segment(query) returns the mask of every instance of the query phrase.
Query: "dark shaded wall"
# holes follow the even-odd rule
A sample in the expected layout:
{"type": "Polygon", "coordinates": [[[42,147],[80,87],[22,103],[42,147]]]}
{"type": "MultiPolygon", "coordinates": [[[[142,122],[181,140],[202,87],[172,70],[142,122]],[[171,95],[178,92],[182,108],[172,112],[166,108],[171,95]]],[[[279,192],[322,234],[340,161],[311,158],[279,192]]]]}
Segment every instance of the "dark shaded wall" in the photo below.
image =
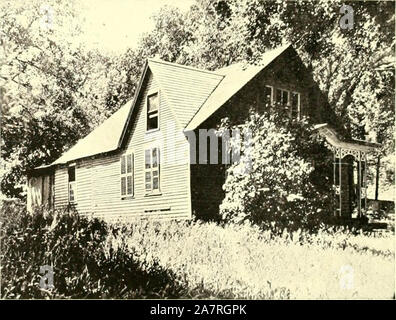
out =
{"type": "MultiPolygon", "coordinates": [[[[221,119],[228,117],[232,124],[241,124],[248,117],[250,107],[261,113],[266,107],[264,94],[266,84],[288,90],[300,92],[301,96],[302,114],[308,117],[313,124],[324,123],[325,121],[337,129],[339,123],[335,115],[330,109],[325,98],[312,78],[311,74],[303,64],[294,49],[290,48],[254,78],[242,89],[195,130],[196,139],[199,146],[199,129],[215,129],[221,124],[221,119]]],[[[226,177],[226,166],[221,164],[191,164],[191,190],[193,215],[198,218],[206,220],[215,220],[219,218],[219,207],[224,197],[223,185],[226,177]]],[[[221,150],[219,150],[219,159],[221,159],[221,150]]],[[[197,159],[199,156],[199,151],[197,147],[197,159]]],[[[219,141],[219,149],[221,149],[221,141],[219,141]]]]}

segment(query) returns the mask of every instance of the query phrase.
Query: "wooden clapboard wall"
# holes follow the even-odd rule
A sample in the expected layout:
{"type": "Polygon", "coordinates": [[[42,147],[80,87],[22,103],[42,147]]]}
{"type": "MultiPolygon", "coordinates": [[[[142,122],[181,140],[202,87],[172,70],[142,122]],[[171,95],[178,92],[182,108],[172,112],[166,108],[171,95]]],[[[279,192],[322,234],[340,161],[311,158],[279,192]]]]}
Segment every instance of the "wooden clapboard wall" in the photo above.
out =
{"type": "MultiPolygon", "coordinates": [[[[109,155],[103,155],[76,161],[76,208],[81,213],[107,218],[128,218],[142,216],[149,217],[154,216],[168,218],[191,218],[190,186],[189,145],[169,105],[166,95],[149,69],[142,87],[143,92],[138,100],[132,117],[133,119],[129,136],[123,150],[109,155]],[[146,195],[144,180],[144,149],[154,144],[160,147],[161,160],[160,173],[160,195],[146,195]],[[120,193],[120,156],[133,151],[134,157],[134,196],[122,199],[120,193]],[[160,100],[159,123],[160,130],[153,132],[146,133],[146,100],[147,94],[159,90],[160,100]]],[[[57,209],[68,205],[68,177],[67,166],[55,169],[55,205],[57,209]]]]}

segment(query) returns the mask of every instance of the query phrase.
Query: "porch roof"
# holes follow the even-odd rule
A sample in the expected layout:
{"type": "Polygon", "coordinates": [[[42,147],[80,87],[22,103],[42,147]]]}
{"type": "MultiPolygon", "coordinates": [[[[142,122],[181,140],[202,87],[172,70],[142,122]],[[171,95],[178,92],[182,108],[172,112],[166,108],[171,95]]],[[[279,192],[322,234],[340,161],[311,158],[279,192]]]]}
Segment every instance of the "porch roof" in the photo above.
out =
{"type": "Polygon", "coordinates": [[[336,150],[345,151],[340,154],[345,155],[349,153],[353,155],[357,152],[361,152],[365,154],[369,153],[373,153],[377,152],[381,145],[380,144],[367,141],[354,139],[350,139],[346,140],[339,136],[337,132],[329,125],[326,123],[321,124],[317,124],[314,128],[318,131],[320,135],[324,137],[329,144],[336,150]]]}

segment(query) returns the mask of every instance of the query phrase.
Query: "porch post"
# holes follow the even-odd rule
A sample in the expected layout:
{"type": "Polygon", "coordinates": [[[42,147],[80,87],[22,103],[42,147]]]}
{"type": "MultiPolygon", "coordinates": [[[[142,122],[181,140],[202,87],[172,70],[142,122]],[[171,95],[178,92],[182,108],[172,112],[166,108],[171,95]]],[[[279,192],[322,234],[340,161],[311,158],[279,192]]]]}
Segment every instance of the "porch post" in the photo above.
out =
{"type": "Polygon", "coordinates": [[[367,160],[367,156],[365,152],[364,155],[364,162],[365,160],[364,169],[364,179],[365,195],[365,215],[367,215],[367,165],[368,167],[367,160]]]}
{"type": "Polygon", "coordinates": [[[333,200],[333,212],[335,218],[336,216],[336,181],[336,155],[337,149],[334,149],[333,154],[333,185],[334,189],[333,200]]]}
{"type": "Polygon", "coordinates": [[[340,218],[342,215],[342,181],[342,153],[340,148],[339,153],[339,199],[340,203],[339,208],[340,209],[339,214],[340,218]]]}
{"type": "Polygon", "coordinates": [[[361,186],[362,182],[361,171],[361,153],[359,150],[358,167],[358,191],[359,195],[358,199],[358,217],[361,218],[361,186]]]}

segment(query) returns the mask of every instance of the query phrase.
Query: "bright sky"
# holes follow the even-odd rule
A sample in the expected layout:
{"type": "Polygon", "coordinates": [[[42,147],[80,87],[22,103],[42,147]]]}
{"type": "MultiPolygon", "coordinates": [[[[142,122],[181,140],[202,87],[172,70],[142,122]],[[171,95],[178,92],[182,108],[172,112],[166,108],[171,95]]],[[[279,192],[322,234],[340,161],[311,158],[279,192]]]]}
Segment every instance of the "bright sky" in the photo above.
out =
{"type": "Polygon", "coordinates": [[[84,43],[88,46],[107,50],[115,52],[119,52],[128,47],[135,47],[141,33],[150,31],[153,27],[153,23],[150,17],[159,10],[159,8],[165,5],[171,5],[179,8],[183,11],[187,11],[194,2],[194,0],[83,0],[82,5],[81,15],[86,21],[86,25],[84,29],[84,43]]]}

